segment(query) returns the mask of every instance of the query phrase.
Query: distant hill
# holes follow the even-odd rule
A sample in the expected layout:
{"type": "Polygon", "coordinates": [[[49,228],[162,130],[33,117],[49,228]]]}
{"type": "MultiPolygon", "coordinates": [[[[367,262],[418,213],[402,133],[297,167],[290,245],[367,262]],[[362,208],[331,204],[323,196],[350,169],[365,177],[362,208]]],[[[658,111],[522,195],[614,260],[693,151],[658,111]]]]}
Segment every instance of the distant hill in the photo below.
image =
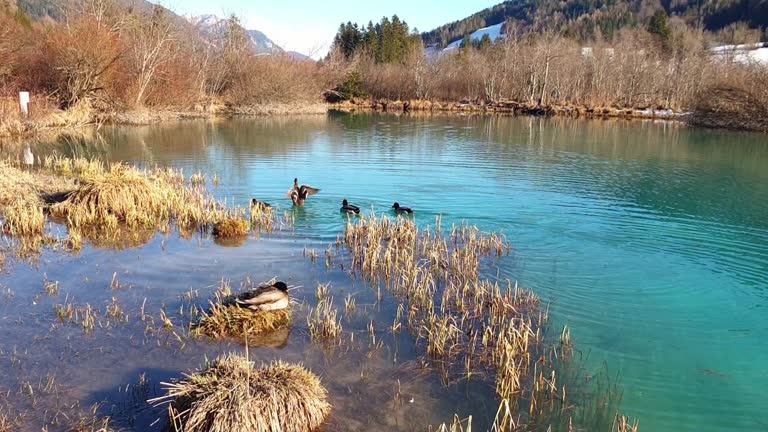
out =
{"type": "MultiPolygon", "coordinates": [[[[56,21],[63,20],[67,7],[77,7],[79,0],[5,0],[10,6],[20,7],[31,20],[39,21],[48,19],[56,21]]],[[[187,21],[199,28],[202,34],[217,35],[225,29],[225,20],[213,15],[206,15],[194,17],[182,17],[167,9],[163,8],[169,14],[177,19],[187,21]]],[[[247,29],[246,32],[253,46],[254,53],[261,54],[266,53],[273,54],[284,53],[283,49],[276,44],[272,40],[259,30],[247,29]]],[[[145,0],[115,0],[117,7],[140,12],[150,12],[156,7],[161,6],[145,0]]]]}
{"type": "MultiPolygon", "coordinates": [[[[16,0],[17,5],[32,19],[37,21],[46,19],[59,20],[63,19],[65,12],[68,7],[77,7],[81,1],[77,0],[16,0]]],[[[132,9],[138,11],[151,11],[156,5],[145,0],[116,0],[115,2],[118,7],[126,9],[132,9]]]]}
{"type": "MultiPolygon", "coordinates": [[[[200,15],[186,18],[189,22],[196,26],[203,35],[213,38],[220,36],[226,32],[227,24],[227,20],[213,15],[200,15]]],[[[253,52],[257,54],[281,54],[285,51],[262,32],[257,30],[245,30],[253,46],[253,52]]]]}
{"type": "Polygon", "coordinates": [[[299,60],[303,61],[304,60],[310,60],[312,59],[308,56],[304,54],[294,51],[289,51],[285,53],[291,58],[295,60],[299,60]]]}
{"type": "MultiPolygon", "coordinates": [[[[567,35],[586,40],[594,39],[598,35],[610,40],[620,28],[627,26],[644,25],[646,20],[653,14],[655,7],[652,3],[641,0],[618,1],[586,0],[565,1],[557,0],[510,0],[483,10],[463,19],[449,23],[421,35],[425,43],[442,48],[479,29],[503,23],[510,19],[518,22],[523,28],[534,29],[538,27],[553,27],[562,31],[567,35]]],[[[768,25],[768,0],[661,0],[659,4],[665,9],[670,16],[678,16],[692,25],[702,25],[708,30],[716,31],[736,22],[742,21],[748,23],[751,27],[765,29],[768,25]]]]}
{"type": "Polygon", "coordinates": [[[246,34],[247,33],[251,41],[254,45],[254,48],[257,53],[282,53],[285,51],[276,44],[262,32],[257,30],[247,30],[246,34]]]}

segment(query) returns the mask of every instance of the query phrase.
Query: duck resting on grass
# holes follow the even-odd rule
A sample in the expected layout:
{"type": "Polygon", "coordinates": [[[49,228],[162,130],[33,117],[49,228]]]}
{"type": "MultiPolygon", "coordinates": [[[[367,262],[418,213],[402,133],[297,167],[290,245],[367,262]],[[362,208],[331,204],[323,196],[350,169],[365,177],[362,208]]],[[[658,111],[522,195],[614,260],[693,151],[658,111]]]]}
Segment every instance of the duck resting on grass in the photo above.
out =
{"type": "Polygon", "coordinates": [[[310,196],[320,192],[320,189],[315,188],[305,185],[299,186],[298,178],[294,178],[294,186],[286,194],[287,197],[291,198],[294,206],[303,206],[305,200],[310,196]]]}
{"type": "Polygon", "coordinates": [[[257,311],[268,311],[284,309],[288,308],[290,304],[290,297],[288,293],[288,287],[284,282],[278,281],[271,285],[261,286],[252,291],[241,294],[235,301],[237,305],[257,311]]]}
{"type": "Polygon", "coordinates": [[[360,212],[360,208],[354,205],[349,204],[346,198],[342,202],[342,206],[340,210],[340,212],[350,214],[359,214],[360,212]]]}
{"type": "Polygon", "coordinates": [[[265,210],[271,208],[271,204],[264,202],[256,200],[258,199],[253,198],[252,200],[251,198],[251,207],[256,207],[262,210],[265,210]]]}
{"type": "Polygon", "coordinates": [[[399,203],[395,202],[392,207],[398,215],[405,214],[412,214],[413,212],[412,208],[404,207],[400,206],[399,203]]]}

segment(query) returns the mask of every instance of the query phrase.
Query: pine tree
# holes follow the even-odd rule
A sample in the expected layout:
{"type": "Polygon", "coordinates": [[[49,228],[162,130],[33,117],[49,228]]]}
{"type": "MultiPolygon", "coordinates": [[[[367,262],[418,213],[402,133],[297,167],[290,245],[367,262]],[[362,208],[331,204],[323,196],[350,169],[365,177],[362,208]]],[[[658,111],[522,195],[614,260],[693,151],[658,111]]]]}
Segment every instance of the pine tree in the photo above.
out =
{"type": "Polygon", "coordinates": [[[485,34],[484,34],[479,43],[478,46],[479,49],[484,49],[491,46],[492,42],[490,37],[487,33],[485,34]]]}
{"type": "Polygon", "coordinates": [[[652,34],[656,35],[659,39],[663,48],[668,50],[671,36],[671,31],[668,25],[668,15],[663,9],[659,9],[654,13],[649,22],[647,27],[647,31],[652,34]]]}

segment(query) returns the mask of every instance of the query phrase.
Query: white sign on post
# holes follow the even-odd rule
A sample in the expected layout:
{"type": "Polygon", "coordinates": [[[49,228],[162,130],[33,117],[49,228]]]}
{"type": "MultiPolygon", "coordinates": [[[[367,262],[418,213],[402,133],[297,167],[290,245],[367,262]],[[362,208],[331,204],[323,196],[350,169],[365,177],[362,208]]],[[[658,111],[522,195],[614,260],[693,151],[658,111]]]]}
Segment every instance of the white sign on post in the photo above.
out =
{"type": "Polygon", "coordinates": [[[30,96],[29,92],[20,92],[19,95],[20,106],[23,117],[27,117],[29,113],[29,108],[30,96]]]}

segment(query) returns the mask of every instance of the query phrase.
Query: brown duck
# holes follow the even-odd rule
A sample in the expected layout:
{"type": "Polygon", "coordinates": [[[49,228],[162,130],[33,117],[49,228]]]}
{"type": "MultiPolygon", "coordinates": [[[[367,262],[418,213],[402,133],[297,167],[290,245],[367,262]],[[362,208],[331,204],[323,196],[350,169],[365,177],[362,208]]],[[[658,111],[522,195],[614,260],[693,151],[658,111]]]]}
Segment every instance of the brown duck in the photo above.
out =
{"type": "Polygon", "coordinates": [[[286,197],[292,198],[293,205],[298,206],[303,206],[305,200],[310,196],[320,192],[320,189],[315,188],[305,185],[299,186],[298,178],[294,178],[294,186],[286,193],[286,197]]]}

